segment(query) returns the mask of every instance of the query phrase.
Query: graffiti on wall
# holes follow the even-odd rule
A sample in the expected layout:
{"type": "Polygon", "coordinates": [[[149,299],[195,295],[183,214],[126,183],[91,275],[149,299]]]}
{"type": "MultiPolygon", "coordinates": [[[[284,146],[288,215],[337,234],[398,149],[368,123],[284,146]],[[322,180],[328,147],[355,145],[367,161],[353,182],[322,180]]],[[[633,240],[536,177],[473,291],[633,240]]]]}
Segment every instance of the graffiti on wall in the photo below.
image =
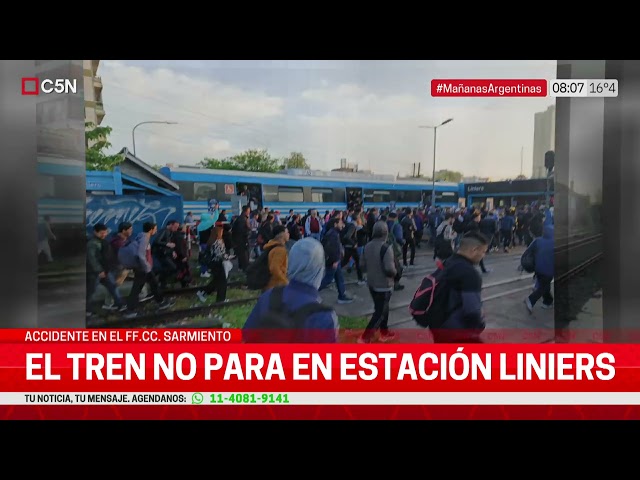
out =
{"type": "Polygon", "coordinates": [[[86,223],[87,231],[90,232],[95,225],[99,223],[105,224],[112,231],[117,231],[118,225],[123,222],[128,222],[134,225],[134,232],[142,231],[142,225],[146,222],[152,222],[158,225],[159,229],[163,228],[169,220],[183,221],[183,209],[181,197],[163,196],[134,196],[130,195],[112,196],[91,195],[87,197],[86,214],[86,223]]]}

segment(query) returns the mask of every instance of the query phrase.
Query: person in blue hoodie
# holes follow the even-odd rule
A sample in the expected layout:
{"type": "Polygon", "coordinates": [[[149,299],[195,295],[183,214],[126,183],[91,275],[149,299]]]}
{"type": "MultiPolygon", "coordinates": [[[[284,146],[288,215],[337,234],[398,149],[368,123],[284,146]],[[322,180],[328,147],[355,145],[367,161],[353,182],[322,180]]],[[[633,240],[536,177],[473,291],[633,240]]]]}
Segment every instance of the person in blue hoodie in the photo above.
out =
{"type": "MultiPolygon", "coordinates": [[[[308,305],[315,304],[319,305],[323,302],[319,293],[319,289],[325,274],[325,253],[322,244],[314,238],[306,237],[296,242],[289,252],[287,277],[289,281],[288,285],[282,288],[282,301],[289,313],[308,305]]],[[[309,315],[301,326],[296,340],[302,343],[336,343],[338,339],[338,318],[333,308],[326,308],[322,311],[317,311],[309,315]]],[[[247,343],[264,343],[269,340],[265,335],[267,331],[265,323],[269,310],[271,298],[274,289],[269,289],[261,295],[243,327],[243,341],[247,343]]]]}
{"type": "Polygon", "coordinates": [[[526,298],[525,303],[529,313],[532,313],[535,305],[541,297],[543,301],[542,309],[548,309],[553,307],[553,297],[551,291],[551,285],[554,275],[554,226],[548,225],[543,228],[543,235],[532,242],[528,249],[532,249],[535,253],[535,267],[536,283],[534,291],[526,298]]]}
{"type": "Polygon", "coordinates": [[[500,221],[500,233],[503,245],[504,252],[508,254],[509,248],[511,246],[515,223],[515,218],[513,212],[508,209],[500,221]]]}

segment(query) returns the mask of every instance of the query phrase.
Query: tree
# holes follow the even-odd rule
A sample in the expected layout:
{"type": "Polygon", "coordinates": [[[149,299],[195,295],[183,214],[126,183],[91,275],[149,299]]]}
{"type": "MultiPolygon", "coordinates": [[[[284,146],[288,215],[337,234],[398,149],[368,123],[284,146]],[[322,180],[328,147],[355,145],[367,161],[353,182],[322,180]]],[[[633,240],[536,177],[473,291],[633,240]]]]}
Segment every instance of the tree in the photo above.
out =
{"type": "Polygon", "coordinates": [[[289,156],[284,159],[282,163],[282,168],[285,169],[307,169],[307,170],[311,168],[303,154],[299,152],[292,152],[289,156]]]}
{"type": "Polygon", "coordinates": [[[526,176],[521,174],[522,175],[518,175],[515,179],[516,180],[527,180],[527,177],[526,176]]]}
{"type": "Polygon", "coordinates": [[[90,122],[85,123],[86,157],[86,169],[89,171],[111,171],[124,160],[124,155],[120,154],[110,155],[105,154],[104,150],[110,148],[112,144],[108,141],[108,137],[112,130],[112,127],[102,126],[98,126],[90,122]]]}
{"type": "Polygon", "coordinates": [[[462,181],[463,175],[461,172],[446,170],[440,170],[436,172],[435,177],[436,181],[450,182],[455,183],[459,183],[462,181]]]}
{"type": "Polygon", "coordinates": [[[199,164],[205,168],[214,169],[237,170],[256,172],[261,172],[274,173],[280,170],[280,161],[271,157],[266,150],[255,150],[251,149],[244,152],[225,159],[220,159],[206,158],[199,164]]]}

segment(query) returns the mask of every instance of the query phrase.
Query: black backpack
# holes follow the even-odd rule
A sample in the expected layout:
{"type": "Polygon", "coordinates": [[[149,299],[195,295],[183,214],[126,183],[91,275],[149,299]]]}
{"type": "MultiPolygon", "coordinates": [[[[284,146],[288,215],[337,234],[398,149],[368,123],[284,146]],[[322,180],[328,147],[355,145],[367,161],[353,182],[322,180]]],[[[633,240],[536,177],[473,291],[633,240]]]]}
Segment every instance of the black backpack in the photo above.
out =
{"type": "Polygon", "coordinates": [[[285,303],[283,299],[284,291],[285,287],[281,286],[272,289],[269,300],[269,306],[265,315],[261,317],[256,329],[261,330],[259,335],[251,336],[255,338],[254,343],[302,343],[304,338],[304,323],[307,318],[314,314],[322,312],[332,312],[333,308],[316,302],[312,302],[304,305],[296,309],[290,310],[285,303]]]}
{"type": "Polygon", "coordinates": [[[246,271],[247,283],[247,287],[251,290],[262,290],[269,282],[271,275],[269,268],[268,257],[270,252],[275,248],[286,248],[283,246],[277,245],[266,249],[265,249],[257,259],[247,267],[246,271]]]}
{"type": "Polygon", "coordinates": [[[447,321],[450,289],[446,280],[445,266],[428,275],[424,278],[416,291],[412,300],[409,306],[409,311],[416,322],[422,327],[434,329],[440,328],[447,321]]]}

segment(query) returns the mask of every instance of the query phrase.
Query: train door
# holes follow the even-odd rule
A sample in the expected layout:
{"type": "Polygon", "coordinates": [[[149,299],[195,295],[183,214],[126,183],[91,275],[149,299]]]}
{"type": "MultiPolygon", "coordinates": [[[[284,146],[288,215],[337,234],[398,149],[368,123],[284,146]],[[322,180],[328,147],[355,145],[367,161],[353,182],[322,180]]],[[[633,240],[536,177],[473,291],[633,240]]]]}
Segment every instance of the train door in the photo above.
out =
{"type": "Polygon", "coordinates": [[[485,206],[487,211],[490,211],[494,209],[494,199],[492,198],[486,198],[485,203],[486,201],[485,206]]]}
{"type": "Polygon", "coordinates": [[[362,188],[358,187],[346,187],[347,209],[352,209],[356,207],[363,207],[363,193],[362,188]]]}
{"type": "Polygon", "coordinates": [[[256,210],[261,209],[263,204],[262,199],[262,185],[254,183],[237,182],[237,189],[238,195],[248,196],[248,204],[250,207],[252,212],[256,210]]]}

